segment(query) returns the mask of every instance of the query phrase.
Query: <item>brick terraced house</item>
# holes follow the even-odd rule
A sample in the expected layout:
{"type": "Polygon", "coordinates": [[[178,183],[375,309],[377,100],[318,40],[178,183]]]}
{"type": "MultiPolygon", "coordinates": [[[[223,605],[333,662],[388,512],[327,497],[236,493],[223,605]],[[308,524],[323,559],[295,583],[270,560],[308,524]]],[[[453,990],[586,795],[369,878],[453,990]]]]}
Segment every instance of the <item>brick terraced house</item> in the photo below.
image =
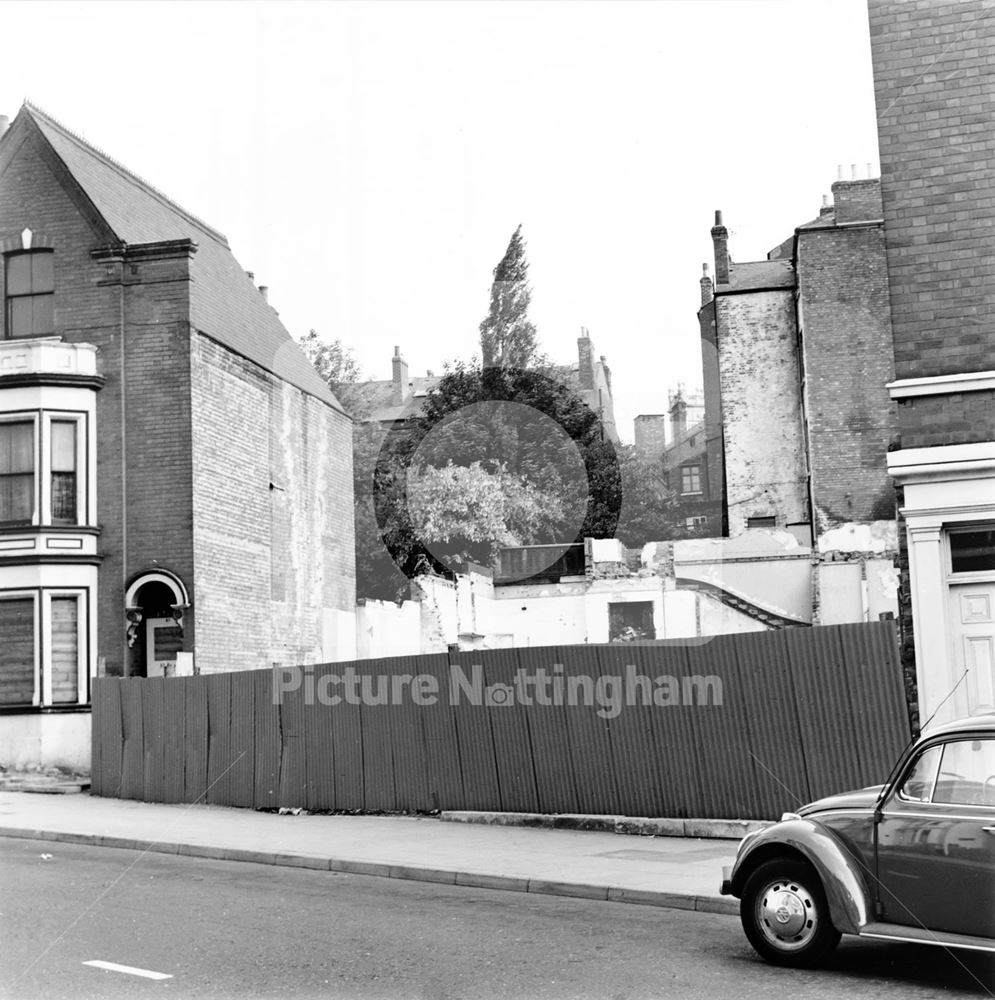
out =
{"type": "Polygon", "coordinates": [[[223,671],[349,658],[355,654],[351,421],[287,333],[264,294],[236,261],[224,237],[35,107],[26,103],[12,123],[0,119],[0,603],[0,766],[55,765],[85,769],[89,759],[89,678],[223,671]]]}
{"type": "Polygon", "coordinates": [[[886,248],[894,339],[894,377],[889,388],[898,411],[898,440],[886,460],[897,487],[908,557],[903,576],[906,654],[914,654],[922,722],[937,712],[937,722],[995,705],[995,154],[995,4],[992,0],[869,2],[869,11],[881,164],[886,248]]]}

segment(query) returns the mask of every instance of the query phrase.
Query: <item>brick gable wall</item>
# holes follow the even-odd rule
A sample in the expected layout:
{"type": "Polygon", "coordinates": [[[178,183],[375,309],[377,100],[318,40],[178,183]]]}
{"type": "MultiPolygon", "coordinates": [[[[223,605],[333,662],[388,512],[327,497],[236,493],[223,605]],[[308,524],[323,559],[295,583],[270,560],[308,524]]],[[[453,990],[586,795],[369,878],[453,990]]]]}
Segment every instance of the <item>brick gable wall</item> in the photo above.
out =
{"type": "Polygon", "coordinates": [[[823,529],[848,522],[894,518],[894,488],[886,467],[886,454],[897,429],[897,415],[885,385],[894,379],[886,260],[882,226],[819,229],[799,232],[797,262],[806,390],[806,415],[813,493],[819,527],[823,529]]]}
{"type": "Polygon", "coordinates": [[[199,611],[197,660],[202,672],[267,667],[275,663],[313,662],[335,652],[327,647],[328,614],[352,612],[355,604],[355,565],[352,496],[351,422],[346,417],[202,335],[194,335],[192,361],[195,581],[199,611]]]}

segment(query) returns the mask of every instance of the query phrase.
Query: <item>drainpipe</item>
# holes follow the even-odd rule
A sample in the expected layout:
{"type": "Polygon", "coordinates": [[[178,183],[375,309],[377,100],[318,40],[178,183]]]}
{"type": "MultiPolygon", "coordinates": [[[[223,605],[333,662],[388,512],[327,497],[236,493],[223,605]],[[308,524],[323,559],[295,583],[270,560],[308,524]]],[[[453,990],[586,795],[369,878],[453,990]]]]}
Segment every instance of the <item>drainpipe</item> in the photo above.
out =
{"type": "MultiPolygon", "coordinates": [[[[120,344],[119,354],[120,406],[121,473],[121,578],[123,595],[127,593],[128,537],[127,512],[127,430],[126,409],[127,405],[125,339],[125,255],[123,247],[120,261],[119,288],[119,315],[118,320],[120,344]]],[[[122,676],[128,676],[129,648],[125,638],[122,676]]]]}

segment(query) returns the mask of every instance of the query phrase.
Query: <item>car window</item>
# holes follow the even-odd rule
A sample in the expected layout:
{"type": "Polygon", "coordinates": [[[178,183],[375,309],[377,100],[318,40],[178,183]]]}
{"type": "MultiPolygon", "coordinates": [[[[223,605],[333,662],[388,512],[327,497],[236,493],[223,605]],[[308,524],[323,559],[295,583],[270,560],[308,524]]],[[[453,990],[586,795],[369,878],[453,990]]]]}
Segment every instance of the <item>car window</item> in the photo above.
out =
{"type": "Polygon", "coordinates": [[[933,801],[937,803],[968,805],[995,804],[995,739],[964,739],[945,744],[938,776],[933,794],[933,801]]]}
{"type": "Polygon", "coordinates": [[[942,746],[934,746],[919,755],[898,790],[898,795],[903,799],[920,802],[926,802],[930,801],[941,755],[942,746]]]}

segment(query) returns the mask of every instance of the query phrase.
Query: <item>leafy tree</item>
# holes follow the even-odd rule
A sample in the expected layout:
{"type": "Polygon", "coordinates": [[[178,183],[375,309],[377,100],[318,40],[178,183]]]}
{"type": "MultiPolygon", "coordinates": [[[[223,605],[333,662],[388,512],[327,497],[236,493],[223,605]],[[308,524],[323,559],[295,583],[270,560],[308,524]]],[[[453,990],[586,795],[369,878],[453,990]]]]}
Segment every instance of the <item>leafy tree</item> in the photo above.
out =
{"type": "Polygon", "coordinates": [[[317,372],[329,386],[350,415],[357,416],[364,416],[364,400],[355,388],[361,377],[361,369],[351,348],[344,346],[338,337],[330,343],[323,340],[315,330],[311,329],[307,335],[299,339],[298,343],[317,372]]]}
{"type": "Polygon", "coordinates": [[[558,499],[538,489],[520,477],[510,474],[503,466],[488,472],[478,461],[468,466],[457,466],[450,463],[441,468],[427,466],[413,470],[409,477],[408,494],[409,509],[416,534],[436,556],[448,565],[469,561],[490,566],[502,546],[517,545],[534,536],[557,517],[560,505],[558,499]]]}
{"type": "Polygon", "coordinates": [[[688,532],[679,514],[676,495],[669,488],[665,467],[660,459],[641,459],[631,445],[619,448],[619,485],[621,493],[619,508],[620,512],[616,535],[624,544],[635,547],[650,541],[661,541],[687,537],[688,532]]]}
{"type": "Polygon", "coordinates": [[[354,508],[357,596],[362,598],[401,601],[410,595],[409,578],[422,569],[422,546],[411,525],[406,502],[406,481],[403,461],[398,455],[384,462],[382,452],[385,444],[383,428],[373,423],[356,423],[353,432],[354,508]]]}
{"type": "Polygon", "coordinates": [[[620,488],[614,446],[604,438],[600,418],[551,369],[520,369],[460,363],[449,370],[429,394],[421,418],[416,421],[411,436],[412,453],[420,464],[440,467],[450,463],[467,467],[477,461],[487,470],[502,468],[558,501],[559,516],[523,540],[524,544],[569,541],[587,536],[610,538],[616,526],[620,488]]]}
{"type": "Polygon", "coordinates": [[[513,234],[504,255],[494,270],[488,315],[480,326],[480,340],[484,368],[497,367],[516,369],[525,369],[538,362],[536,328],[527,316],[532,292],[528,283],[528,263],[525,256],[525,248],[520,224],[513,234]]]}

